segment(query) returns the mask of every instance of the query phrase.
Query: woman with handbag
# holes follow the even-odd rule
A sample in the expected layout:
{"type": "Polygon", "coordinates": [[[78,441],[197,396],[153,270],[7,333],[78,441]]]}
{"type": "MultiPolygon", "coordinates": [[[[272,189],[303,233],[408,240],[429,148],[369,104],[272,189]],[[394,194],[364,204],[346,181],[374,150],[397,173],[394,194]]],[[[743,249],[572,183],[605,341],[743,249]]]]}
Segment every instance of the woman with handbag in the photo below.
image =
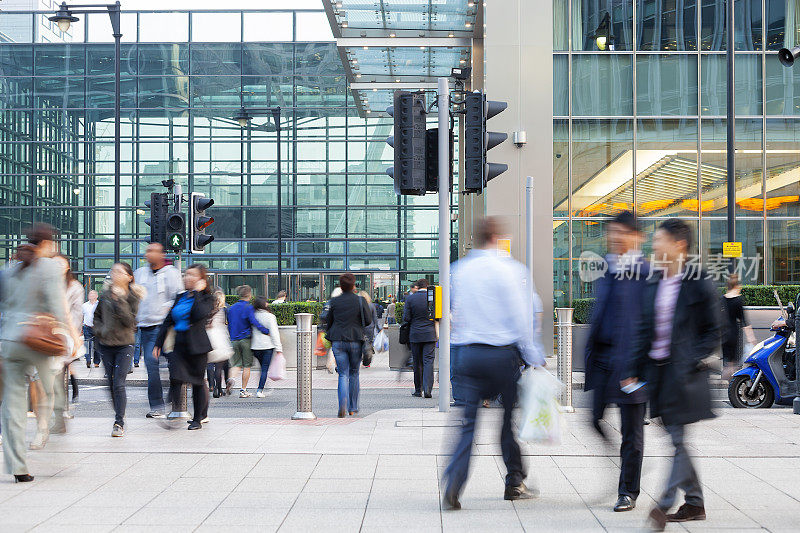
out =
{"type": "Polygon", "coordinates": [[[228,390],[227,384],[232,381],[229,377],[229,360],[233,353],[232,346],[227,325],[227,311],[225,295],[222,290],[217,289],[214,293],[215,309],[207,327],[207,332],[213,349],[208,356],[208,377],[213,397],[218,398],[228,390]],[[223,374],[225,379],[223,383],[223,374]]]}
{"type": "Polygon", "coordinates": [[[326,319],[328,327],[327,337],[331,342],[336,364],[336,370],[339,375],[338,382],[338,401],[339,405],[338,416],[343,419],[348,411],[351,416],[358,412],[359,388],[359,368],[362,358],[364,339],[364,329],[371,324],[371,312],[366,300],[354,293],[355,279],[352,273],[344,273],[339,278],[339,285],[343,293],[331,300],[326,319]]]}
{"type": "Polygon", "coordinates": [[[126,388],[126,378],[132,366],[136,329],[136,317],[140,303],[144,295],[144,289],[134,282],[133,270],[129,264],[120,262],[113,265],[110,274],[111,280],[103,290],[94,315],[94,330],[97,347],[102,359],[115,413],[115,421],[112,430],[112,437],[122,437],[124,433],[124,419],[127,401],[126,388]]]}
{"type": "Polygon", "coordinates": [[[256,319],[264,326],[269,329],[269,335],[265,335],[257,328],[252,328],[252,349],[254,357],[258,360],[261,367],[259,383],[256,395],[259,399],[265,397],[264,388],[267,381],[269,367],[274,353],[278,357],[283,357],[279,330],[277,320],[275,316],[271,311],[270,306],[265,297],[257,297],[254,302],[255,315],[256,319]]]}
{"type": "Polygon", "coordinates": [[[174,331],[174,347],[169,359],[170,381],[170,390],[174,412],[176,404],[179,400],[183,383],[191,384],[194,412],[188,430],[202,429],[202,422],[207,421],[209,393],[205,380],[208,353],[213,350],[206,328],[215,306],[214,299],[208,283],[208,276],[206,266],[199,264],[191,264],[184,273],[184,286],[186,290],[177,296],[173,305],[160,328],[153,352],[153,357],[157,360],[165,346],[169,334],[171,338],[174,331]]]}
{"type": "Polygon", "coordinates": [[[64,323],[67,319],[63,275],[53,257],[55,249],[54,230],[50,225],[40,223],[33,226],[27,233],[28,244],[19,245],[15,255],[16,262],[8,267],[3,276],[0,313],[2,320],[0,331],[3,347],[2,351],[4,379],[2,410],[3,453],[6,472],[13,475],[16,482],[31,482],[34,478],[28,471],[24,444],[27,412],[26,376],[32,366],[37,369],[45,394],[40,395],[37,422],[37,432],[31,444],[31,449],[41,449],[46,444],[49,435],[48,426],[53,406],[53,357],[63,355],[67,347],[64,323]]]}
{"type": "MultiPolygon", "coordinates": [[[[83,321],[84,288],[72,272],[69,258],[65,254],[58,253],[54,257],[61,268],[65,279],[67,312],[68,319],[65,323],[70,333],[70,338],[76,347],[76,353],[84,344],[84,340],[81,336],[83,321]]],[[[71,365],[75,358],[71,356],[72,350],[68,351],[60,362],[63,366],[58,373],[54,385],[54,422],[50,429],[51,434],[66,433],[65,413],[69,414],[68,388],[67,378],[72,386],[72,403],[78,403],[78,384],[71,365]]]]}

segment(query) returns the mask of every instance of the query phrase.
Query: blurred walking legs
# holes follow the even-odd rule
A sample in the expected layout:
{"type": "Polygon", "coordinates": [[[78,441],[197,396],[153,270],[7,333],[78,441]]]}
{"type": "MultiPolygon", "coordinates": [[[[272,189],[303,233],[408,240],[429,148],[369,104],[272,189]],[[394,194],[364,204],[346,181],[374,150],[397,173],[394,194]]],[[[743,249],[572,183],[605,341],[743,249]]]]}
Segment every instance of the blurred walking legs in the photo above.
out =
{"type": "Polygon", "coordinates": [[[2,406],[2,428],[5,469],[7,473],[18,475],[28,474],[25,449],[25,428],[27,420],[27,411],[26,376],[32,373],[32,366],[37,368],[44,391],[38,398],[37,434],[33,444],[40,448],[46,443],[49,435],[48,428],[53,408],[53,389],[54,373],[51,367],[52,357],[32,351],[20,343],[4,340],[3,347],[4,388],[2,406]]]}

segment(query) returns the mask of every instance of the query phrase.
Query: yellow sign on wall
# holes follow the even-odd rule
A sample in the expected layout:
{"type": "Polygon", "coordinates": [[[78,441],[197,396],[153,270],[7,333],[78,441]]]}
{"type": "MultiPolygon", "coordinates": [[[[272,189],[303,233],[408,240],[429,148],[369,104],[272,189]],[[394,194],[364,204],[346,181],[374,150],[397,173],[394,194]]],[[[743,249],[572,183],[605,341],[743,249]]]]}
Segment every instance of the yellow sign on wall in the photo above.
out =
{"type": "Polygon", "coordinates": [[[511,239],[498,239],[497,244],[498,254],[505,257],[511,257],[511,239]]]}
{"type": "Polygon", "coordinates": [[[723,242],[723,258],[737,258],[742,257],[742,242],[723,242]]]}

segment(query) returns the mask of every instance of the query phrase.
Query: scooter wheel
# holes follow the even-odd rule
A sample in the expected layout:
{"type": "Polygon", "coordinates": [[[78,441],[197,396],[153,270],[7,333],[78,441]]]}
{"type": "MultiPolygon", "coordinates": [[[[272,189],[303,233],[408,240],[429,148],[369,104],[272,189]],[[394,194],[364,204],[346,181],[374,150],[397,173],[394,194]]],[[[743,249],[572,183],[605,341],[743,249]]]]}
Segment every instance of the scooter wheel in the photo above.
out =
{"type": "Polygon", "coordinates": [[[771,387],[762,379],[753,395],[749,393],[754,381],[747,375],[740,375],[733,378],[730,382],[728,389],[728,396],[731,403],[734,408],[768,408],[772,406],[774,402],[774,393],[771,387]]]}

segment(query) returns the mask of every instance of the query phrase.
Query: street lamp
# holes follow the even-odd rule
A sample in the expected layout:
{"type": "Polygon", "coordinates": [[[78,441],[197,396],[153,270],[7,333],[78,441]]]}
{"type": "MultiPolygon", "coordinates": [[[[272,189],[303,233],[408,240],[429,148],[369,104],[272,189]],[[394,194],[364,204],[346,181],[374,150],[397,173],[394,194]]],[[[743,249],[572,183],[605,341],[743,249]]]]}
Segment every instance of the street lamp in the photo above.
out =
{"type": "MultiPolygon", "coordinates": [[[[800,54],[800,46],[796,46],[791,49],[785,48],[781,49],[778,54],[779,61],[786,67],[792,67],[796,60],[800,54]]],[[[796,357],[795,366],[796,364],[796,395],[793,401],[793,413],[800,416],[800,357],[796,357]]]]}
{"type": "Polygon", "coordinates": [[[281,107],[269,108],[246,108],[242,106],[239,111],[233,118],[243,128],[248,128],[251,121],[255,116],[272,116],[275,127],[277,139],[277,236],[278,252],[277,261],[278,291],[282,290],[282,182],[281,139],[281,107]]]}
{"type": "Polygon", "coordinates": [[[115,166],[114,224],[114,262],[120,262],[121,200],[121,121],[120,117],[121,69],[121,39],[122,35],[120,26],[121,10],[120,2],[118,1],[113,4],[99,5],[77,4],[69,6],[65,1],[61,3],[55,15],[48,17],[49,20],[56,23],[62,32],[68,31],[72,23],[79,20],[74,14],[94,14],[107,13],[110,18],[115,45],[115,166]]]}

